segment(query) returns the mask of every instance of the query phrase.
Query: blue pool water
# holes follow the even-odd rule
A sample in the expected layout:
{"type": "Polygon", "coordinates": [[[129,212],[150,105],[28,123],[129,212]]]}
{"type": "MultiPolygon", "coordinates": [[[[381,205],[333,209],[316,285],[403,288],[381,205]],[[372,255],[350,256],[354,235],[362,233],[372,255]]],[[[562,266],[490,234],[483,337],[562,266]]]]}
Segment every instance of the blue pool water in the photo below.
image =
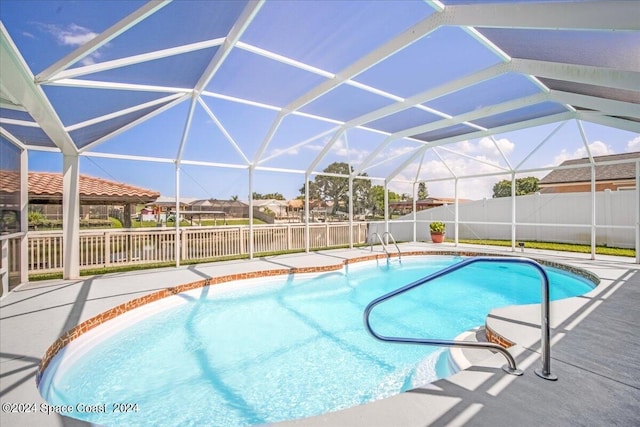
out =
{"type": "MultiPolygon", "coordinates": [[[[208,287],[172,297],[173,306],[145,315],[158,302],[126,314],[118,327],[105,324],[79,338],[55,357],[40,382],[41,395],[52,405],[71,405],[75,410],[69,415],[107,426],[123,425],[132,426],[192,425],[235,426],[268,423],[326,413],[393,395],[450,374],[441,348],[380,343],[367,334],[363,325],[363,308],[374,298],[461,260],[451,257],[404,258],[402,262],[354,264],[343,272],[232,283],[208,287]],[[82,412],[78,405],[104,405],[106,413],[82,412]]],[[[465,331],[483,324],[492,307],[540,302],[540,277],[532,267],[512,264],[476,264],[390,300],[373,309],[370,322],[381,334],[450,339],[465,331]]],[[[583,294],[594,287],[589,281],[548,267],[552,300],[583,294]]]]}

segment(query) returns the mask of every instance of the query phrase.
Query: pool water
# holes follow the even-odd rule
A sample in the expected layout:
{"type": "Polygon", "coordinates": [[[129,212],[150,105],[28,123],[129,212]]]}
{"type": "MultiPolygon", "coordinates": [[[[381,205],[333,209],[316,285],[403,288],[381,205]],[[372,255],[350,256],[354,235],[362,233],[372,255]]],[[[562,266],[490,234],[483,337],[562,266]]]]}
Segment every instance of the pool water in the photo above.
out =
{"type": "MultiPolygon", "coordinates": [[[[442,348],[382,343],[367,334],[363,325],[363,309],[372,299],[461,260],[453,257],[403,258],[402,263],[381,261],[351,265],[343,271],[318,275],[287,276],[212,286],[171,297],[155,314],[146,314],[156,303],[129,312],[125,327],[109,328],[111,321],[82,336],[55,357],[47,369],[40,384],[41,395],[52,405],[106,405],[107,413],[74,413],[69,415],[105,426],[120,425],[134,426],[191,425],[236,426],[269,423],[321,414],[384,398],[449,375],[442,348]],[[113,413],[114,404],[130,404],[128,410],[113,413]]],[[[492,307],[540,302],[540,276],[532,267],[512,264],[475,264],[377,306],[371,314],[371,324],[381,335],[449,339],[482,324],[492,307]]],[[[579,295],[594,288],[589,281],[548,267],[551,300],[579,295]]]]}

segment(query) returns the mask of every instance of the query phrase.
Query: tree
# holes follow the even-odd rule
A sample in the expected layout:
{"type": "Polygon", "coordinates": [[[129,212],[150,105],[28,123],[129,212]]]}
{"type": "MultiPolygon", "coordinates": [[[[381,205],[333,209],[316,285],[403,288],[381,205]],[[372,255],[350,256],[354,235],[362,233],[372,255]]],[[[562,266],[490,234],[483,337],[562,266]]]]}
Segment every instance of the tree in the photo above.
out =
{"type": "Polygon", "coordinates": [[[262,194],[255,192],[254,191],[252,196],[253,200],[273,200],[271,199],[280,200],[285,200],[285,197],[280,193],[272,193],[262,194]]]}
{"type": "MultiPolygon", "coordinates": [[[[371,197],[373,201],[373,214],[379,214],[384,213],[384,187],[380,185],[375,186],[371,187],[371,197]]],[[[394,192],[389,190],[388,193],[388,198],[389,202],[398,201],[402,200],[402,197],[398,194],[394,192]]]]}
{"type": "MultiPolygon", "coordinates": [[[[539,191],[539,179],[535,177],[516,178],[516,194],[517,196],[535,193],[535,192],[539,191]]],[[[493,186],[493,198],[507,197],[511,197],[511,180],[504,179],[498,182],[493,186]]]]}
{"type": "MultiPolygon", "coordinates": [[[[314,180],[309,182],[309,195],[310,199],[321,200],[325,202],[333,202],[332,211],[332,215],[336,211],[339,205],[342,205],[344,210],[348,210],[348,204],[349,182],[348,176],[354,170],[347,163],[341,162],[334,162],[325,168],[323,172],[334,175],[346,175],[343,177],[339,176],[317,175],[314,180]]],[[[369,179],[354,179],[353,184],[353,200],[354,212],[362,212],[366,209],[370,202],[370,197],[371,183],[369,179]]],[[[299,191],[303,196],[305,192],[304,184],[299,191]]],[[[358,176],[368,176],[365,173],[358,176]]]]}
{"type": "Polygon", "coordinates": [[[420,182],[418,186],[418,192],[417,197],[418,195],[418,200],[423,200],[427,198],[428,196],[428,191],[426,185],[426,183],[422,182],[420,182]]]}
{"type": "Polygon", "coordinates": [[[239,200],[239,196],[237,195],[233,195],[232,197],[231,195],[231,200],[233,201],[237,201],[239,200]]]}

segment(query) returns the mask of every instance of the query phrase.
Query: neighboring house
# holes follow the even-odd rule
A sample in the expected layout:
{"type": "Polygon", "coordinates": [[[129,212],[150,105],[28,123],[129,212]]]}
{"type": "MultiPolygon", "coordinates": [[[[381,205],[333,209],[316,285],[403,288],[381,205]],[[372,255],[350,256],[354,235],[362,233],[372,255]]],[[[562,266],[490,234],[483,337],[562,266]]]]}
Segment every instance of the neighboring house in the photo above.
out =
{"type": "MultiPolygon", "coordinates": [[[[159,208],[161,213],[167,213],[175,210],[176,201],[174,197],[166,196],[160,196],[152,203],[146,207],[151,209],[155,208],[159,208]]],[[[192,198],[180,198],[180,210],[186,210],[190,209],[190,205],[198,199],[192,198]]]]}
{"type": "MultiPolygon", "coordinates": [[[[420,211],[431,208],[453,204],[455,203],[455,198],[442,198],[428,197],[428,198],[416,201],[416,211],[420,211]]],[[[389,211],[396,214],[407,214],[413,212],[413,201],[409,200],[410,201],[399,201],[389,202],[389,211]]],[[[459,203],[463,203],[469,201],[468,199],[459,199],[459,203]]]]}
{"type": "MultiPolygon", "coordinates": [[[[614,191],[635,189],[636,166],[634,160],[640,160],[640,152],[618,154],[603,156],[594,156],[596,177],[596,191],[610,190],[614,191]],[[628,163],[597,165],[598,162],[620,161],[618,160],[629,160],[628,163]]],[[[586,192],[591,192],[591,168],[588,158],[566,160],[560,166],[586,165],[582,167],[565,169],[555,169],[539,181],[540,193],[549,193],[586,192]]]]}
{"type": "Polygon", "coordinates": [[[288,210],[289,204],[286,200],[268,199],[261,199],[257,200],[253,200],[253,205],[257,208],[262,212],[269,213],[269,211],[277,218],[286,218],[288,215],[288,210]]]}
{"type": "MultiPolygon", "coordinates": [[[[131,227],[131,220],[132,208],[137,204],[145,204],[155,200],[160,194],[152,190],[86,175],[80,175],[79,183],[80,207],[80,217],[85,220],[98,219],[108,220],[109,216],[119,217],[125,227],[131,227]]],[[[42,213],[48,220],[62,220],[62,200],[63,178],[62,173],[40,172],[28,172],[28,189],[29,211],[42,213]]],[[[7,192],[19,187],[19,173],[12,171],[0,170],[0,183],[2,192],[7,192]]]]}
{"type": "Polygon", "coordinates": [[[210,205],[207,207],[211,210],[223,212],[229,218],[237,218],[237,219],[249,217],[249,206],[245,203],[238,200],[227,200],[209,199],[210,205]]]}

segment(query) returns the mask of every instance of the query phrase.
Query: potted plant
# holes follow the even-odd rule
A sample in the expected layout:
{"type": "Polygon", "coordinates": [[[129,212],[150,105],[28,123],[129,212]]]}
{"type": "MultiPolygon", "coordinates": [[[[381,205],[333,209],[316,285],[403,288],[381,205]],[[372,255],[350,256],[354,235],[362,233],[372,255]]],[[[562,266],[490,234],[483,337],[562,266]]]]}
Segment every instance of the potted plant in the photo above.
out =
{"type": "Polygon", "coordinates": [[[444,222],[437,221],[430,223],[430,229],[431,239],[433,243],[442,243],[444,239],[445,231],[446,226],[444,222]]]}

